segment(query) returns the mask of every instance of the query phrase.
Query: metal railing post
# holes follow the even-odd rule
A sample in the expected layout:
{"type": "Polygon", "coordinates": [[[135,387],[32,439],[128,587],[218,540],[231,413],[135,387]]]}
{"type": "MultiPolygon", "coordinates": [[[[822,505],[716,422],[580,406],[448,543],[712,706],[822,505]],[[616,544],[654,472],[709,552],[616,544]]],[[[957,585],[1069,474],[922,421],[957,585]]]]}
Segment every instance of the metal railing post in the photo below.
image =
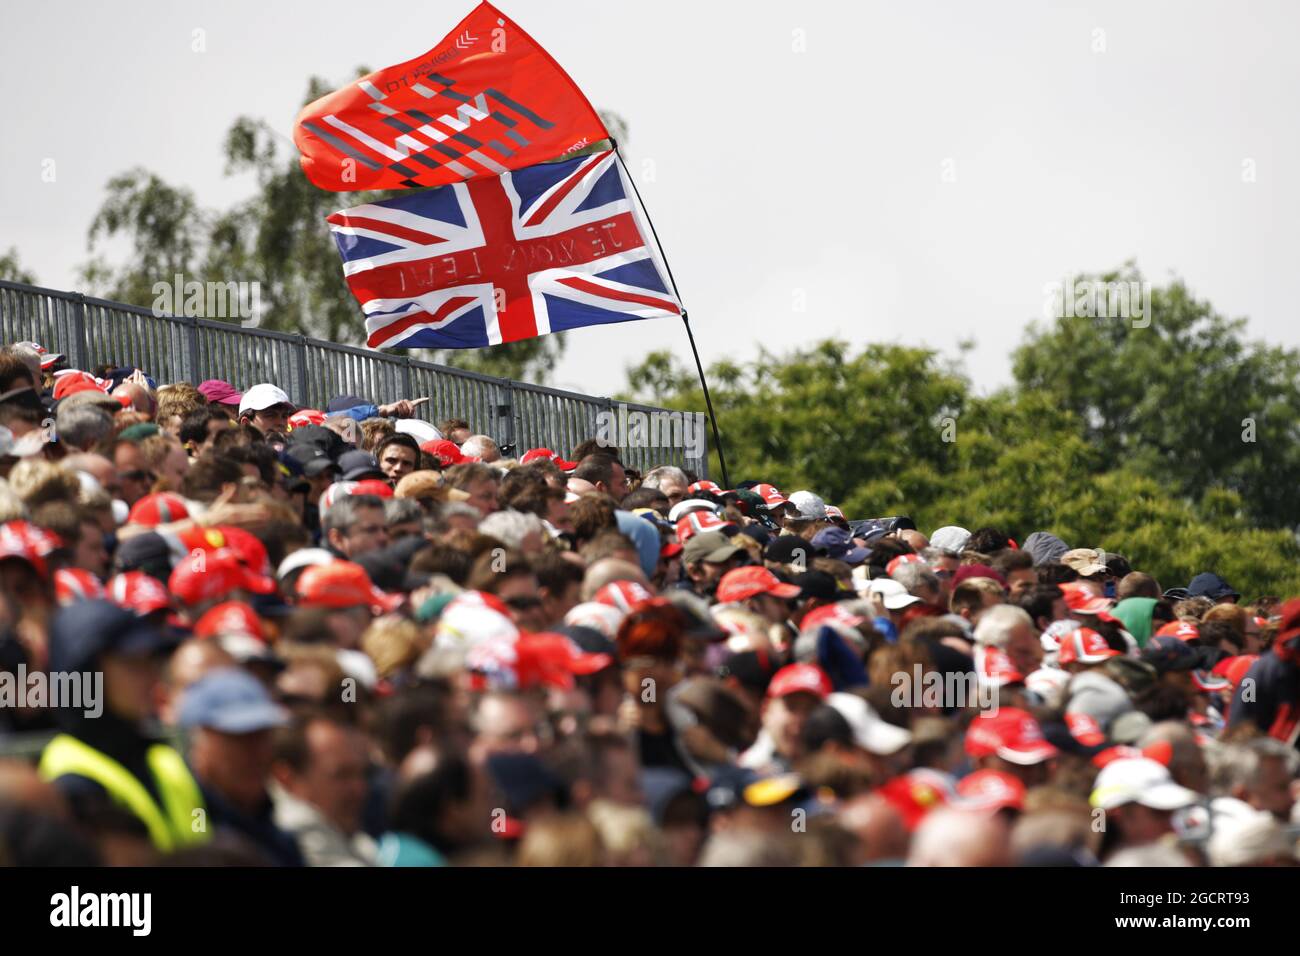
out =
{"type": "Polygon", "coordinates": [[[85,317],[85,294],[77,291],[73,300],[73,328],[74,332],[73,347],[73,358],[76,363],[75,367],[83,369],[89,369],[89,344],[87,339],[85,317]]]}

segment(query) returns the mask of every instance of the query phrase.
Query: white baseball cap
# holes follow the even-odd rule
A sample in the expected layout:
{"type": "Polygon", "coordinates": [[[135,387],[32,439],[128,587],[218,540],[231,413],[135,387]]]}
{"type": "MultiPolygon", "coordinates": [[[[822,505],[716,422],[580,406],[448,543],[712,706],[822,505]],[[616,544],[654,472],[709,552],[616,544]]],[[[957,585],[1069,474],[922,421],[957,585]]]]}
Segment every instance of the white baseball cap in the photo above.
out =
{"type": "Polygon", "coordinates": [[[714,503],[701,499],[687,499],[673,506],[669,512],[668,517],[669,521],[675,523],[682,517],[692,512],[705,510],[716,513],[717,507],[714,503]]]}
{"type": "Polygon", "coordinates": [[[855,743],[869,752],[878,755],[889,755],[895,753],[911,742],[913,736],[909,730],[890,724],[878,715],[862,697],[852,693],[834,692],[827,697],[825,703],[836,710],[847,722],[853,733],[855,743]]]}
{"type": "Polygon", "coordinates": [[[919,601],[922,599],[909,593],[902,584],[890,578],[878,578],[872,580],[868,587],[868,593],[880,595],[883,606],[890,610],[899,610],[919,601]]]}
{"type": "Polygon", "coordinates": [[[239,405],[239,415],[249,411],[256,412],[281,404],[293,405],[287,393],[276,385],[265,383],[261,383],[253,386],[244,392],[239,405]]]}
{"type": "Polygon", "coordinates": [[[788,501],[797,508],[799,519],[822,520],[826,519],[826,505],[823,499],[811,491],[801,490],[790,495],[788,501]]]}
{"type": "Polygon", "coordinates": [[[323,548],[302,548],[292,552],[283,559],[276,572],[277,579],[282,579],[294,571],[311,566],[331,564],[337,559],[333,553],[323,548]]]}
{"type": "Polygon", "coordinates": [[[1145,757],[1119,758],[1107,764],[1097,776],[1090,800],[1093,807],[1111,809],[1130,803],[1138,803],[1152,809],[1170,811],[1183,808],[1197,802],[1199,798],[1197,793],[1174,782],[1168,769],[1156,761],[1145,757]]]}

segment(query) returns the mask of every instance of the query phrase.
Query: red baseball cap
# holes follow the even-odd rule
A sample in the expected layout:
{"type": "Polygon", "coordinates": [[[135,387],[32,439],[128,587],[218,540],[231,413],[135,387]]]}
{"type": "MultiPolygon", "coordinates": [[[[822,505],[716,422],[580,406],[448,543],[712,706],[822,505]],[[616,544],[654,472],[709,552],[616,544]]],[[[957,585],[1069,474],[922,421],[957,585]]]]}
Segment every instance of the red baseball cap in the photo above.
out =
{"type": "Polygon", "coordinates": [[[520,463],[526,465],[536,461],[545,460],[551,461],[564,472],[573,472],[579,463],[563,459],[556,453],[548,448],[535,448],[526,451],[520,459],[520,463]]]}
{"type": "Polygon", "coordinates": [[[249,531],[235,526],[218,525],[209,527],[196,527],[185,530],[177,537],[191,554],[196,550],[210,553],[219,550],[230,550],[247,567],[256,574],[265,576],[271,574],[268,552],[261,541],[249,531]]]}
{"type": "Polygon", "coordinates": [[[990,645],[976,647],[976,653],[979,676],[987,683],[995,687],[1024,683],[1025,676],[1019,672],[1003,648],[990,645]]]}
{"type": "Polygon", "coordinates": [[[849,611],[840,603],[834,603],[816,608],[805,615],[800,623],[800,629],[805,631],[829,624],[837,624],[852,627],[858,627],[866,620],[865,616],[854,614],[849,611]]]}
{"type": "Polygon", "coordinates": [[[608,583],[595,592],[592,598],[593,601],[617,608],[625,613],[630,613],[636,606],[645,601],[652,599],[654,595],[644,586],[637,581],[621,580],[608,583]]]}
{"type": "Polygon", "coordinates": [[[927,814],[935,808],[948,805],[957,794],[942,774],[927,768],[918,768],[888,781],[875,791],[898,811],[908,832],[914,831],[927,814]]]}
{"type": "Polygon", "coordinates": [[[909,553],[904,553],[897,556],[889,561],[886,567],[886,571],[887,575],[892,576],[897,569],[903,565],[913,563],[924,563],[924,559],[919,554],[909,553]]]}
{"type": "Polygon", "coordinates": [[[767,697],[772,698],[782,697],[799,692],[811,693],[824,701],[832,692],[833,687],[829,678],[818,666],[804,663],[786,665],[774,674],[767,688],[767,697]]]}
{"type": "Polygon", "coordinates": [[[377,613],[386,613],[396,610],[404,600],[404,596],[387,594],[374,586],[362,565],[347,561],[336,561],[329,564],[309,567],[298,579],[296,589],[299,605],[340,609],[368,605],[377,613]]]}
{"type": "Polygon", "coordinates": [[[170,492],[159,492],[145,495],[132,506],[128,515],[127,523],[152,527],[181,520],[189,517],[189,512],[184,500],[180,496],[170,492]]]}
{"type": "Polygon", "coordinates": [[[17,558],[27,562],[43,577],[47,577],[48,569],[46,559],[50,553],[63,545],[62,540],[55,534],[21,519],[17,519],[0,525],[0,560],[7,558],[17,558]]]}
{"type": "Polygon", "coordinates": [[[1064,720],[1072,737],[1084,746],[1093,747],[1105,743],[1107,738],[1095,718],[1085,713],[1077,712],[1064,714],[1064,720]]]}
{"type": "Polygon", "coordinates": [[[196,637],[207,638],[230,634],[243,634],[263,642],[267,640],[265,630],[259,617],[247,603],[238,601],[230,601],[216,605],[201,616],[194,626],[194,633],[196,637]]]}
{"type": "Polygon", "coordinates": [[[719,496],[727,493],[716,483],[709,480],[700,480],[688,486],[688,492],[693,495],[700,492],[704,492],[719,496]]]}
{"type": "Polygon", "coordinates": [[[1112,599],[1097,595],[1088,590],[1081,588],[1062,587],[1067,607],[1071,612],[1097,617],[1102,620],[1113,622],[1117,620],[1108,613],[1115,603],[1112,599]]]}
{"type": "Polygon", "coordinates": [[[420,449],[438,458],[444,468],[462,463],[481,460],[476,457],[465,456],[454,442],[447,439],[434,439],[420,445],[420,449]]]}
{"type": "Polygon", "coordinates": [[[394,489],[387,481],[373,478],[357,481],[349,493],[353,495],[372,495],[384,498],[394,497],[394,489]]]}
{"type": "Polygon", "coordinates": [[[73,370],[64,374],[56,375],[53,391],[53,400],[58,401],[72,394],[88,390],[93,390],[103,393],[108,393],[106,389],[99,379],[87,372],[79,370],[73,370]]]}
{"type": "Polygon", "coordinates": [[[104,587],[98,578],[90,571],[78,568],[64,568],[55,571],[54,576],[56,599],[60,605],[66,605],[77,601],[104,597],[104,587]]]}
{"type": "Polygon", "coordinates": [[[523,689],[542,686],[570,691],[575,685],[574,676],[596,673],[615,663],[610,654],[583,652],[569,637],[554,633],[522,633],[515,641],[493,640],[481,642],[471,647],[466,653],[466,668],[476,677],[470,687],[480,690],[492,688],[523,689]]]}
{"type": "Polygon", "coordinates": [[[1250,668],[1260,656],[1255,654],[1230,656],[1218,662],[1213,668],[1213,673],[1228,679],[1234,688],[1240,685],[1250,668]]]}
{"type": "Polygon", "coordinates": [[[950,584],[954,589],[965,580],[977,577],[991,578],[1005,588],[1007,584],[1005,576],[991,566],[980,564],[961,565],[954,573],[950,584]]]}
{"type": "Polygon", "coordinates": [[[1062,637],[1058,652],[1058,664],[1063,665],[1074,663],[1099,663],[1112,657],[1121,656],[1121,652],[1110,647],[1105,638],[1093,629],[1085,627],[1079,627],[1062,637]]]}
{"type": "Polygon", "coordinates": [[[106,594],[118,606],[144,616],[159,610],[170,608],[171,604],[170,596],[162,582],[143,571],[133,570],[115,575],[108,583],[106,594]]]}
{"type": "Polygon", "coordinates": [[[1005,809],[1023,810],[1026,787],[1018,778],[1007,772],[983,768],[963,777],[957,784],[957,792],[963,798],[962,805],[970,809],[992,812],[1005,809]]]}
{"type": "Polygon", "coordinates": [[[750,490],[761,497],[764,502],[764,506],[768,508],[773,508],[778,507],[788,502],[788,499],[782,495],[780,491],[774,486],[770,484],[763,483],[753,486],[750,490]]]}
{"type": "Polygon", "coordinates": [[[1196,622],[1187,620],[1178,620],[1165,623],[1152,636],[1172,636],[1184,641],[1190,641],[1199,638],[1199,627],[1196,622]]]}
{"type": "Polygon", "coordinates": [[[168,590],[183,603],[193,605],[237,590],[269,595],[277,590],[274,580],[249,568],[231,548],[220,548],[196,557],[183,558],[173,570],[168,583],[168,590]]]}
{"type": "Polygon", "coordinates": [[[316,409],[300,409],[288,418],[288,425],[292,428],[303,427],[309,425],[323,425],[327,417],[324,412],[316,409]]]}
{"type": "Polygon", "coordinates": [[[1037,764],[1056,755],[1058,750],[1044,738],[1040,725],[1034,717],[1022,709],[1004,707],[980,715],[970,722],[965,739],[965,750],[971,758],[995,755],[1009,762],[1021,765],[1037,764]]]}
{"type": "Polygon", "coordinates": [[[734,527],[734,523],[726,520],[713,512],[700,510],[691,512],[678,519],[675,526],[678,542],[683,545],[695,534],[710,531],[717,531],[727,527],[734,527]]]}
{"type": "Polygon", "coordinates": [[[768,569],[757,566],[746,566],[731,570],[722,577],[719,583],[716,596],[719,603],[731,603],[743,600],[759,594],[767,593],[783,599],[793,599],[802,592],[799,586],[782,582],[768,569]]]}

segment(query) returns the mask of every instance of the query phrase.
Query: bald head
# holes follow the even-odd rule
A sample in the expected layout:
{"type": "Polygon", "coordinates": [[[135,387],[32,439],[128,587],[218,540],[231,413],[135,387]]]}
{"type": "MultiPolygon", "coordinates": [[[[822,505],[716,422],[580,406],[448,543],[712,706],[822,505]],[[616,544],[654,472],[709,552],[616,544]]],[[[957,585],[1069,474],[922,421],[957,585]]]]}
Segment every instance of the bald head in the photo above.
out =
{"type": "Polygon", "coordinates": [[[581,590],[582,601],[589,601],[602,586],[617,581],[634,581],[650,588],[650,583],[640,566],[620,559],[611,557],[599,560],[590,566],[585,574],[581,590]]]}
{"type": "Polygon", "coordinates": [[[929,539],[922,533],[914,529],[906,529],[899,532],[898,537],[909,545],[918,553],[923,549],[929,546],[929,539]]]}
{"type": "Polygon", "coordinates": [[[849,800],[841,808],[838,815],[840,824],[859,838],[860,854],[855,862],[859,865],[880,861],[901,860],[907,857],[909,838],[901,815],[887,800],[876,794],[863,794],[849,800]]]}
{"type": "Polygon", "coordinates": [[[125,396],[130,400],[132,408],[136,411],[141,412],[152,417],[156,407],[155,400],[147,388],[137,383],[126,382],[114,389],[111,394],[115,397],[125,396]]]}
{"type": "Polygon", "coordinates": [[[965,810],[940,809],[928,814],[915,833],[907,866],[934,867],[984,867],[1009,865],[1010,861],[1008,828],[997,815],[979,813],[965,810]]]}

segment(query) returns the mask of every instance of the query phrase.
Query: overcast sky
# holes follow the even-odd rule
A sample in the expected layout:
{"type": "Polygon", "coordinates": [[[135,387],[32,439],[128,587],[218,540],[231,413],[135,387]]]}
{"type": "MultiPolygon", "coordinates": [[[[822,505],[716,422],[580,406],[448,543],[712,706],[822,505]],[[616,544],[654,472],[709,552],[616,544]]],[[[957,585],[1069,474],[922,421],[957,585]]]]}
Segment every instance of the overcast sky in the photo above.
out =
{"type": "MultiPolygon", "coordinates": [[[[555,56],[598,108],[617,110],[631,125],[626,153],[680,286],[704,359],[752,356],[759,341],[777,352],[826,337],[929,345],[952,355],[959,338],[976,340],[965,367],[983,391],[1003,384],[1027,322],[1042,316],[1046,284],[1132,259],[1157,283],[1176,275],[1229,316],[1249,316],[1252,335],[1290,346],[1300,345],[1293,288],[1297,256],[1300,57],[1294,56],[1300,5],[1283,2],[826,2],[502,0],[499,6],[555,56]]],[[[224,177],[219,143],[237,115],[260,116],[288,136],[310,74],[342,83],[357,64],[385,67],[431,49],[473,6],[472,0],[392,5],[345,0],[61,2],[6,5],[0,37],[0,252],[12,245],[44,285],[71,289],[87,255],[86,232],[110,176],[138,164],[194,191],[203,207],[221,209],[252,193],[251,180],[224,177]],[[42,162],[53,158],[57,181],[42,182],[42,162]],[[205,53],[191,50],[195,29],[204,30],[205,53]]],[[[690,358],[680,322],[660,321],[574,331],[554,384],[605,395],[623,386],[623,369],[656,347],[690,358]]]]}

